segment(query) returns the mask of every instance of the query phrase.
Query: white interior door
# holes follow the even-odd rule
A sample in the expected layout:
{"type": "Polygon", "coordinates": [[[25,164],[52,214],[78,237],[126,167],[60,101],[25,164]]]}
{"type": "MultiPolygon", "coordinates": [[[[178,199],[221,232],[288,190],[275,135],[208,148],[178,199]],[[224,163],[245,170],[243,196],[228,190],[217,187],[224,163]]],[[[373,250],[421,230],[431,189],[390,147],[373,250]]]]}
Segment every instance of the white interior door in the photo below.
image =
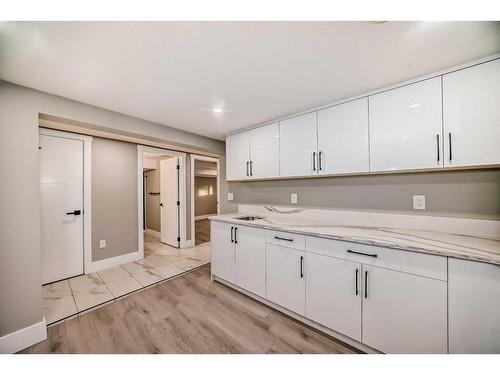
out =
{"type": "Polygon", "coordinates": [[[42,283],[45,284],[84,273],[83,271],[83,141],[45,135],[40,135],[40,185],[41,207],[41,236],[42,258],[42,283]]]}
{"type": "Polygon", "coordinates": [[[180,207],[179,190],[179,172],[178,168],[179,162],[179,158],[171,158],[169,159],[160,160],[160,203],[161,213],[160,217],[161,223],[161,242],[162,242],[174,247],[180,247],[179,218],[180,207]]]}

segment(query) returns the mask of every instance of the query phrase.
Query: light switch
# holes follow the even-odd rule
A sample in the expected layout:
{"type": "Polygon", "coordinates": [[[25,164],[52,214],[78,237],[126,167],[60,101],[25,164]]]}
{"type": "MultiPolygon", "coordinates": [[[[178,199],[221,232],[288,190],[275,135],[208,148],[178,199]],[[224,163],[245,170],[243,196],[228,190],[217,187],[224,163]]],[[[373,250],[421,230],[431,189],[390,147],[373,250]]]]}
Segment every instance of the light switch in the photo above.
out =
{"type": "Polygon", "coordinates": [[[425,210],[426,208],[425,195],[413,195],[413,209],[421,210],[425,210]]]}
{"type": "Polygon", "coordinates": [[[297,195],[296,193],[292,193],[291,196],[291,204],[297,204],[297,195]]]}
{"type": "Polygon", "coordinates": [[[99,248],[101,249],[106,247],[106,240],[100,240],[99,243],[99,248]]]}
{"type": "Polygon", "coordinates": [[[228,201],[233,201],[234,199],[234,194],[232,193],[228,193],[228,201]]]}

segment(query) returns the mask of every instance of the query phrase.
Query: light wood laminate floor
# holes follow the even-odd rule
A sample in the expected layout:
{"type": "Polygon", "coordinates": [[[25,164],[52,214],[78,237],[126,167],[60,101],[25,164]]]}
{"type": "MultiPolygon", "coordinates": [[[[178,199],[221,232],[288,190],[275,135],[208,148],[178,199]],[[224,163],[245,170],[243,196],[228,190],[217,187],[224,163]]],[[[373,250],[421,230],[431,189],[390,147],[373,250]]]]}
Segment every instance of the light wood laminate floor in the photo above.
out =
{"type": "Polygon", "coordinates": [[[201,220],[196,220],[195,223],[195,245],[197,245],[205,243],[210,241],[210,223],[209,219],[203,219],[201,220]]]}
{"type": "Polygon", "coordinates": [[[210,281],[210,266],[204,266],[185,275],[175,278],[128,296],[104,307],[73,319],[48,328],[48,339],[25,350],[21,353],[356,353],[354,349],[298,322],[217,282],[210,281]]]}

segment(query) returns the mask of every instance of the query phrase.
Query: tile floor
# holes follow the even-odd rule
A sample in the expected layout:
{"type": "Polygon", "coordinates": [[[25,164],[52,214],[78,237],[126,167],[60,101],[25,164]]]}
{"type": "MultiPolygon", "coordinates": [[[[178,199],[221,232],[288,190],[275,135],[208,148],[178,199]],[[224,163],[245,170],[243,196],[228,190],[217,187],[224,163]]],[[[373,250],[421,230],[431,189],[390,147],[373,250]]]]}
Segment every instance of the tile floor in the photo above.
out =
{"type": "Polygon", "coordinates": [[[53,324],[86,312],[105,304],[111,302],[120,297],[173,277],[208,263],[211,257],[210,242],[187,249],[176,249],[160,242],[158,238],[146,234],[144,240],[144,247],[145,257],[142,261],[132,262],[119,266],[57,282],[43,286],[42,298],[43,304],[43,310],[47,325],[53,324]]]}

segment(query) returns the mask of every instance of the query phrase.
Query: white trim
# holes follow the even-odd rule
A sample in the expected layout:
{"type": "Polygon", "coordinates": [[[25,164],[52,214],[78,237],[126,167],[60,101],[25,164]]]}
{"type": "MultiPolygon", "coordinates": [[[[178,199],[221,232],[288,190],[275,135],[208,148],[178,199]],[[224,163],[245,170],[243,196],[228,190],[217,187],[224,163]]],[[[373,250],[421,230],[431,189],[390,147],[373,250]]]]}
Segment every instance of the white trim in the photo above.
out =
{"type": "Polygon", "coordinates": [[[19,351],[27,348],[48,338],[47,337],[46,322],[43,316],[43,320],[30,326],[24,328],[1,337],[0,338],[0,354],[8,354],[15,353],[19,351]]]}
{"type": "Polygon", "coordinates": [[[230,132],[226,134],[225,139],[229,136],[244,132],[278,122],[295,117],[318,111],[359,99],[377,94],[411,84],[445,75],[477,65],[489,62],[500,58],[500,52],[492,55],[463,64],[458,65],[432,73],[407,80],[399,82],[395,84],[368,91],[351,97],[346,98],[324,105],[288,115],[275,119],[261,123],[256,124],[246,128],[230,132]]]}
{"type": "Polygon", "coordinates": [[[161,238],[161,233],[158,231],[153,230],[148,228],[147,227],[144,231],[145,234],[148,234],[152,236],[157,238],[161,238]]]}
{"type": "Polygon", "coordinates": [[[212,274],[211,279],[212,281],[216,281],[238,291],[243,294],[248,296],[285,314],[299,321],[324,333],[366,353],[376,354],[380,354],[380,352],[360,342],[333,330],[319,324],[305,317],[285,308],[266,299],[256,295],[250,292],[212,274]]]}
{"type": "Polygon", "coordinates": [[[195,216],[194,220],[196,221],[201,220],[207,219],[212,216],[217,216],[217,214],[207,214],[209,215],[205,215],[195,216]]]}
{"type": "Polygon", "coordinates": [[[216,163],[217,169],[216,183],[217,187],[217,215],[221,214],[220,213],[220,163],[219,159],[210,157],[193,154],[190,154],[190,165],[191,163],[190,171],[191,177],[190,175],[191,207],[191,247],[195,244],[195,203],[194,195],[195,167],[195,160],[207,161],[216,163]]]}
{"type": "Polygon", "coordinates": [[[193,247],[194,245],[194,241],[192,240],[186,240],[185,244],[186,246],[186,248],[193,247]]]}
{"type": "Polygon", "coordinates": [[[132,262],[141,260],[144,258],[143,253],[137,252],[130,253],[118,256],[107,258],[102,260],[96,261],[91,262],[87,269],[86,267],[85,273],[89,273],[96,272],[109,268],[121,265],[132,262]]]}
{"type": "Polygon", "coordinates": [[[83,141],[83,245],[84,249],[83,260],[84,260],[83,269],[84,273],[89,273],[92,266],[92,254],[91,213],[91,171],[92,159],[91,155],[92,149],[91,145],[93,138],[89,136],[73,133],[49,129],[39,128],[39,135],[53,136],[56,137],[83,141]]]}
{"type": "Polygon", "coordinates": [[[138,172],[138,223],[139,251],[144,257],[143,214],[143,154],[144,152],[171,156],[179,158],[179,164],[180,168],[179,173],[180,211],[180,215],[179,219],[180,223],[180,235],[181,239],[180,244],[180,248],[185,248],[186,247],[186,166],[186,153],[159,148],[139,145],[137,146],[138,152],[138,172]]]}

